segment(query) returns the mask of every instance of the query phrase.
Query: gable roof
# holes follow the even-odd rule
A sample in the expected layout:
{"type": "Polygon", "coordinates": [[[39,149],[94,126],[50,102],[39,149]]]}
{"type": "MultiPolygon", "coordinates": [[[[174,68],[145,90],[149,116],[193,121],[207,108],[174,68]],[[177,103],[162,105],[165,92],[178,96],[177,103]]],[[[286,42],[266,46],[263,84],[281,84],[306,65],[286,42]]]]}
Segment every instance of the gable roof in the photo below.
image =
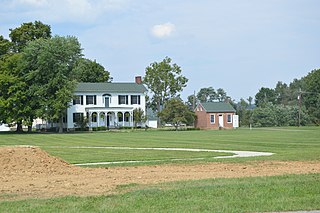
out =
{"type": "Polygon", "coordinates": [[[206,112],[212,113],[223,112],[236,112],[236,111],[232,106],[230,103],[218,102],[206,102],[204,103],[199,103],[202,105],[206,112]]]}
{"type": "Polygon", "coordinates": [[[129,93],[127,92],[134,93],[143,93],[147,91],[146,87],[142,84],[132,83],[78,83],[77,88],[76,86],[75,92],[101,92],[120,93],[129,93]]]}

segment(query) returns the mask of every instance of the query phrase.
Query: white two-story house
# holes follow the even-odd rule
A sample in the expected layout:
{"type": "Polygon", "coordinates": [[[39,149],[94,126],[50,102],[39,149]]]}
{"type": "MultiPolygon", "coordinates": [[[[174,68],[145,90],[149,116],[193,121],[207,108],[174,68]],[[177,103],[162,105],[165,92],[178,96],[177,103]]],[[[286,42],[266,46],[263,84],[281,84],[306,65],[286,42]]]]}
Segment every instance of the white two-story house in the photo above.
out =
{"type": "Polygon", "coordinates": [[[76,128],[79,120],[84,117],[88,118],[88,123],[89,127],[105,127],[109,128],[126,126],[130,127],[134,126],[133,117],[133,110],[140,107],[145,113],[146,109],[146,94],[147,90],[141,82],[141,77],[137,76],[135,83],[79,83],[75,90],[75,96],[70,105],[71,105],[67,110],[67,128],[71,129],[76,128]]]}

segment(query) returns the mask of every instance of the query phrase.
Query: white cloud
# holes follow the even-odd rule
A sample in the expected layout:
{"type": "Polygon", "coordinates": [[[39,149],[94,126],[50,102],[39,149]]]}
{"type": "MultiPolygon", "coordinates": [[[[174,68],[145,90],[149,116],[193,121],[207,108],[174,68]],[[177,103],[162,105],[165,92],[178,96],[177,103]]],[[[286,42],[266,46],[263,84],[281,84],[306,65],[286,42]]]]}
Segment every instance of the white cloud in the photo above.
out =
{"type": "Polygon", "coordinates": [[[158,25],[154,25],[151,30],[152,35],[154,35],[154,36],[159,38],[163,38],[171,36],[175,29],[175,25],[169,22],[167,23],[166,23],[158,25]]]}

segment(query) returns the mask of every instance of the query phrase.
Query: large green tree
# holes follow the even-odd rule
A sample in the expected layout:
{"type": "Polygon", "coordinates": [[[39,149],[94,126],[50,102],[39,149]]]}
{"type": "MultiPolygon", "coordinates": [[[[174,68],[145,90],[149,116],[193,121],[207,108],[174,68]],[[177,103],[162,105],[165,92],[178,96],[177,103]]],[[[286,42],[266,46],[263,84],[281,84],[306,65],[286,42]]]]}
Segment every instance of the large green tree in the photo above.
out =
{"type": "Polygon", "coordinates": [[[79,82],[110,82],[112,81],[112,77],[110,76],[110,72],[109,72],[101,65],[94,60],[94,61],[84,58],[82,58],[78,60],[78,61],[75,68],[75,79],[79,82]]]}
{"type": "Polygon", "coordinates": [[[13,42],[13,51],[16,52],[21,52],[24,47],[26,46],[29,41],[32,41],[41,38],[51,38],[51,27],[39,21],[35,21],[33,24],[33,22],[23,23],[21,26],[14,29],[10,29],[10,33],[9,36],[11,39],[12,44],[13,42]]]}
{"type": "Polygon", "coordinates": [[[0,86],[2,91],[0,98],[2,100],[2,104],[0,103],[2,110],[6,112],[5,119],[8,123],[17,123],[17,131],[22,131],[22,121],[27,125],[29,130],[31,131],[31,126],[34,118],[35,118],[38,106],[38,99],[33,98],[33,93],[29,89],[31,85],[25,80],[25,72],[23,72],[20,66],[21,58],[21,52],[28,42],[41,38],[49,38],[51,34],[50,26],[44,24],[38,21],[35,22],[25,23],[19,27],[14,29],[10,29],[10,41],[0,36],[0,73],[2,76],[2,83],[0,86]],[[5,95],[10,93],[10,96],[5,95]],[[6,86],[10,85],[10,87],[6,86]]]}
{"type": "MultiPolygon", "coordinates": [[[[17,53],[8,55],[0,61],[0,108],[1,120],[7,123],[13,123],[17,124],[17,132],[22,131],[22,122],[24,121],[26,125],[31,125],[30,122],[30,116],[34,115],[35,111],[32,107],[32,100],[28,91],[28,86],[24,78],[20,74],[20,70],[19,63],[21,58],[21,54],[17,53]]],[[[33,118],[31,122],[32,123],[33,118]]]]}
{"type": "Polygon", "coordinates": [[[195,114],[194,112],[189,110],[189,107],[182,102],[179,98],[172,98],[166,102],[164,107],[162,111],[159,114],[162,120],[166,123],[171,123],[176,129],[176,130],[183,124],[193,124],[195,118],[195,114]]]}
{"type": "Polygon", "coordinates": [[[75,37],[64,37],[56,36],[50,39],[39,39],[29,42],[22,53],[21,68],[25,75],[26,82],[31,85],[30,88],[35,98],[38,100],[41,114],[41,117],[59,123],[59,132],[63,132],[63,117],[65,116],[68,105],[73,96],[73,92],[76,85],[74,69],[77,61],[81,56],[81,45],[75,37]]]}
{"type": "MultiPolygon", "coordinates": [[[[167,57],[160,62],[155,62],[151,64],[146,69],[146,73],[143,79],[143,83],[147,86],[152,96],[150,100],[152,108],[158,113],[161,113],[161,108],[165,103],[168,100],[173,97],[177,96],[178,93],[182,91],[185,86],[187,85],[188,79],[181,74],[182,70],[177,64],[173,63],[169,57],[167,57]]],[[[158,116],[158,126],[162,125],[158,116]]]]}

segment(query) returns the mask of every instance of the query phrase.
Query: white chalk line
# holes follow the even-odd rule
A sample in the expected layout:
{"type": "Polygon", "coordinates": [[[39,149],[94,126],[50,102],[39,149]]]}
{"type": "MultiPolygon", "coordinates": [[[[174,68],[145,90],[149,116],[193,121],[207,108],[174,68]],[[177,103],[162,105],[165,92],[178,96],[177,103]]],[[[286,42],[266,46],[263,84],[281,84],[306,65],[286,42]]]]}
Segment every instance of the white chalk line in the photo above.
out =
{"type": "MultiPolygon", "coordinates": [[[[218,159],[228,158],[251,157],[270,156],[274,154],[274,153],[267,152],[247,151],[224,150],[199,149],[185,148],[150,148],[128,147],[105,147],[101,146],[97,147],[91,146],[73,146],[69,147],[63,146],[51,146],[47,148],[59,148],[82,149],[106,149],[129,150],[149,150],[172,151],[178,151],[201,152],[210,152],[227,153],[231,153],[234,155],[228,156],[222,156],[212,157],[218,159]]],[[[150,163],[154,162],[177,161],[188,161],[203,160],[206,158],[184,158],[182,159],[178,158],[180,159],[158,160],[149,160],[141,161],[137,160],[127,161],[114,161],[104,162],[86,163],[74,164],[78,166],[103,165],[117,164],[138,163],[150,163]]]]}

